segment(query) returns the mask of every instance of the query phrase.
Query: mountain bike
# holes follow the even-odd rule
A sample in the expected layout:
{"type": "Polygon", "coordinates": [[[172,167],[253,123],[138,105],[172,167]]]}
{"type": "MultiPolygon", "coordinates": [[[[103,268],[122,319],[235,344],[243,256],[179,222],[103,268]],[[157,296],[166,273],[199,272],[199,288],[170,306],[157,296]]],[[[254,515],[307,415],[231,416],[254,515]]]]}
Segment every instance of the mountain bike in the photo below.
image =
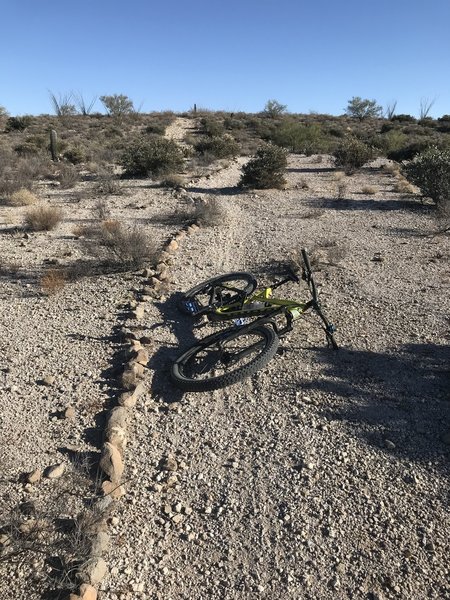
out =
{"type": "Polygon", "coordinates": [[[303,302],[273,297],[273,291],[289,282],[300,283],[300,278],[292,269],[288,269],[283,278],[270,286],[257,290],[257,279],[249,272],[236,272],[218,276],[203,282],[184,293],[179,300],[178,306],[182,312],[196,318],[203,317],[212,322],[234,320],[234,325],[200,340],[178,358],[172,366],[171,375],[173,382],[184,391],[208,391],[218,389],[239,382],[264,367],[276,353],[281,338],[293,329],[293,324],[308,311],[314,311],[321,320],[328,344],[334,349],[339,348],[334,338],[335,327],[323,313],[318,296],[317,288],[306,249],[301,249],[302,260],[301,279],[306,282],[311,296],[309,300],[303,302]]]}

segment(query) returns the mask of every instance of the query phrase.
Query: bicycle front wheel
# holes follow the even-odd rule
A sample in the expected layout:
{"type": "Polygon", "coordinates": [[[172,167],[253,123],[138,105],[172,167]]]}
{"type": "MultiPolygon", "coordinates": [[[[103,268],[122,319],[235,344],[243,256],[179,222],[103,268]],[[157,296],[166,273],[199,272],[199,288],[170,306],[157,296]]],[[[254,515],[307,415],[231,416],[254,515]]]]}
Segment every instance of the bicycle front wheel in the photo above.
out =
{"type": "Polygon", "coordinates": [[[275,354],[279,343],[279,337],[271,327],[260,326],[252,328],[231,328],[210,336],[200,341],[179,357],[172,366],[172,379],[177,386],[186,391],[210,391],[228,386],[247,378],[266,365],[275,354]]]}
{"type": "Polygon", "coordinates": [[[183,294],[178,303],[179,309],[184,313],[193,316],[198,316],[205,314],[214,309],[237,301],[249,295],[256,289],[257,283],[255,278],[251,273],[245,272],[234,272],[215,277],[205,281],[192,288],[183,294]]]}

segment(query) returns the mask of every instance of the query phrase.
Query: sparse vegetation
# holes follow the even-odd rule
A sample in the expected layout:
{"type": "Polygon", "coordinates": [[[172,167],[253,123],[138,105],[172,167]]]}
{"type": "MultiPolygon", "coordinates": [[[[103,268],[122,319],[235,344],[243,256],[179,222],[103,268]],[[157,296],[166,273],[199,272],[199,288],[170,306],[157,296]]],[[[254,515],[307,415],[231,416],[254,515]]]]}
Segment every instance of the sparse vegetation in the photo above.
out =
{"type": "Polygon", "coordinates": [[[207,154],[215,158],[228,158],[236,156],[239,152],[239,145],[231,135],[226,134],[221,136],[206,137],[197,142],[195,146],[196,151],[204,155],[207,154]]]}
{"type": "Polygon", "coordinates": [[[243,174],[239,183],[240,187],[247,187],[259,189],[282,188],[286,183],[285,176],[285,171],[287,167],[287,152],[282,148],[272,144],[266,144],[258,149],[255,156],[242,168],[243,174]]]}
{"type": "Polygon", "coordinates": [[[362,194],[369,195],[375,195],[377,192],[377,188],[374,186],[368,185],[366,185],[362,187],[361,192],[362,194]]]}
{"type": "Polygon", "coordinates": [[[194,213],[195,218],[194,220],[203,226],[210,227],[218,226],[227,221],[227,215],[223,206],[216,197],[211,197],[204,200],[197,202],[194,213]]]}
{"type": "Polygon", "coordinates": [[[32,117],[28,115],[20,116],[9,117],[6,123],[5,132],[18,131],[23,131],[29,127],[32,121],[32,117]]]}
{"type": "Polygon", "coordinates": [[[43,205],[36,206],[28,210],[25,214],[25,221],[24,223],[26,228],[35,231],[49,231],[54,229],[60,222],[63,216],[62,210],[59,208],[42,204],[43,205]]]}
{"type": "Polygon", "coordinates": [[[54,295],[64,288],[66,281],[66,276],[64,272],[60,270],[56,269],[48,269],[43,275],[40,282],[43,293],[49,296],[54,295]]]}
{"type": "Polygon", "coordinates": [[[275,99],[271,99],[267,101],[267,102],[264,108],[264,112],[268,117],[274,118],[279,116],[286,112],[287,106],[282,104],[275,99]]]}

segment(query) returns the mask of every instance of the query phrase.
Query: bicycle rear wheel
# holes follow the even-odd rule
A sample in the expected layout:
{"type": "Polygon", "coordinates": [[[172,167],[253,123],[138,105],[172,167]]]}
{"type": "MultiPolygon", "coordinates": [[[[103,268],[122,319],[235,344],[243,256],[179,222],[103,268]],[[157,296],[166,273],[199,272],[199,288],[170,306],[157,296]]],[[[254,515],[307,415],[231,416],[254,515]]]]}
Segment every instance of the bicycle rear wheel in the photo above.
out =
{"type": "Polygon", "coordinates": [[[193,316],[199,316],[219,307],[232,303],[244,298],[252,293],[256,288],[257,282],[252,274],[245,272],[234,272],[212,278],[201,283],[184,293],[180,299],[178,305],[179,309],[184,313],[193,316]]]}
{"type": "Polygon", "coordinates": [[[267,364],[276,352],[279,342],[279,337],[270,326],[231,328],[210,336],[200,341],[179,357],[172,366],[171,377],[177,386],[186,391],[208,391],[222,388],[240,381],[252,375],[267,364]]]}

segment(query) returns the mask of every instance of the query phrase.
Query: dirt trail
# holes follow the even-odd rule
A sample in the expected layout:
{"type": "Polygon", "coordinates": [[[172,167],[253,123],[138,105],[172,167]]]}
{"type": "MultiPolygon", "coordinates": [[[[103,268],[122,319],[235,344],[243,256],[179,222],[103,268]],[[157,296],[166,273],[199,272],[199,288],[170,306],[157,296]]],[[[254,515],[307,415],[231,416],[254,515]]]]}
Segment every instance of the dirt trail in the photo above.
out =
{"type": "MultiPolygon", "coordinates": [[[[375,168],[349,178],[346,199],[335,198],[336,181],[328,163],[292,156],[289,168],[289,190],[232,194],[239,177],[239,163],[191,185],[190,194],[216,194],[230,217],[221,227],[205,228],[185,240],[172,273],[174,293],[222,271],[249,269],[268,282],[268,265],[284,259],[292,247],[309,246],[321,260],[318,280],[325,310],[336,323],[341,349],[337,354],[328,349],[317,322],[308,319],[282,342],[280,352],[263,371],[235,386],[209,393],[182,393],[171,385],[168,376],[171,361],[197,337],[204,337],[210,327],[196,328],[176,310],[176,294],[153,306],[146,322],[157,347],[151,363],[151,393],[137,411],[136,427],[127,451],[131,461],[129,504],[121,505],[117,531],[124,543],[120,556],[112,556],[111,580],[105,582],[104,599],[131,598],[312,599],[446,597],[447,581],[446,499],[448,466],[448,376],[445,365],[448,358],[444,298],[438,291],[448,279],[444,264],[450,250],[447,238],[423,238],[419,234],[433,224],[428,215],[392,191],[393,179],[375,168]],[[376,185],[376,191],[369,197],[360,190],[366,185],[376,185]],[[170,471],[165,467],[167,456],[175,459],[170,471]]],[[[285,294],[295,297],[306,292],[290,285],[285,294]]]]}

